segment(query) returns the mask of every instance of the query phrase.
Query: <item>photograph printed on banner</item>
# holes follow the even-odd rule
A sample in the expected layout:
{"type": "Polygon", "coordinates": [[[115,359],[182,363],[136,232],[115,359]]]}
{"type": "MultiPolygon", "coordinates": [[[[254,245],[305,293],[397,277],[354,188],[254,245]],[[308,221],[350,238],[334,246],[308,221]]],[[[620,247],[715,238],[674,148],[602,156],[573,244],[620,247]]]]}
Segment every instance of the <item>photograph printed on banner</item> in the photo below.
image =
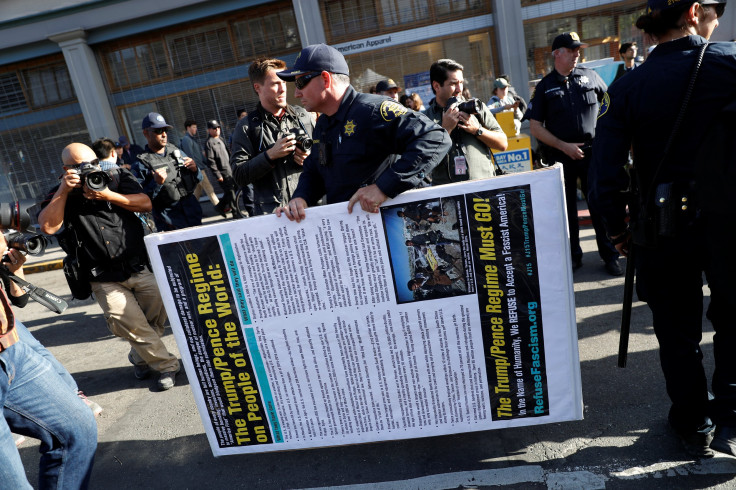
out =
{"type": "Polygon", "coordinates": [[[424,201],[419,201],[381,208],[390,260],[397,303],[407,303],[475,293],[475,284],[466,225],[467,221],[463,196],[453,196],[424,201]]]}

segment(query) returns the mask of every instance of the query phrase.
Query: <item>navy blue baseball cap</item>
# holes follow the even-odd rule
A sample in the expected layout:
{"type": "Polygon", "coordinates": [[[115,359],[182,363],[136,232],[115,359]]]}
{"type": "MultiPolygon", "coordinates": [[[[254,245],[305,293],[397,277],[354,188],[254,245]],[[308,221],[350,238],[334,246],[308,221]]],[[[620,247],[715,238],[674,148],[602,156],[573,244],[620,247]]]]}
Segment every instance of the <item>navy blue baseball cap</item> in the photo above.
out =
{"type": "Polygon", "coordinates": [[[297,57],[293,67],[277,73],[280,78],[286,81],[292,81],[298,76],[306,73],[326,71],[330,73],[349,75],[349,68],[342,54],[334,48],[325,44],[316,44],[305,47],[297,57]]]}
{"type": "Polygon", "coordinates": [[[155,128],[153,129],[162,128],[172,128],[172,125],[167,124],[163,116],[158,113],[151,112],[143,118],[142,125],[142,129],[155,128]]]}
{"type": "Polygon", "coordinates": [[[552,52],[559,48],[565,48],[574,49],[581,46],[587,46],[587,44],[581,42],[579,37],[576,32],[566,32],[559,35],[553,40],[552,47],[552,52]]]}
{"type": "Polygon", "coordinates": [[[694,0],[648,0],[647,5],[647,13],[658,10],[665,10],[671,8],[693,4],[697,2],[702,5],[726,4],[726,0],[704,0],[700,1],[694,0]]]}

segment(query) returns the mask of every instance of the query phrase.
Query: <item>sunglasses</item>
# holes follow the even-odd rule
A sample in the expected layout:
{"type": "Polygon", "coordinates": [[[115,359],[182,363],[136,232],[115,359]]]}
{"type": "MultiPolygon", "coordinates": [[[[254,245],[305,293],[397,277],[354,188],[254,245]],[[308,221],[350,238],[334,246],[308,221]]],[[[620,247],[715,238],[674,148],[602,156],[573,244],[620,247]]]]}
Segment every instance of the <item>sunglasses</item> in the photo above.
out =
{"type": "Polygon", "coordinates": [[[154,129],[151,129],[152,132],[157,135],[161,135],[163,133],[168,132],[168,128],[158,128],[154,129]]]}
{"type": "Polygon", "coordinates": [[[313,79],[321,75],[321,71],[316,73],[312,73],[301,77],[296,79],[295,80],[294,82],[297,89],[301,90],[313,79]]]}

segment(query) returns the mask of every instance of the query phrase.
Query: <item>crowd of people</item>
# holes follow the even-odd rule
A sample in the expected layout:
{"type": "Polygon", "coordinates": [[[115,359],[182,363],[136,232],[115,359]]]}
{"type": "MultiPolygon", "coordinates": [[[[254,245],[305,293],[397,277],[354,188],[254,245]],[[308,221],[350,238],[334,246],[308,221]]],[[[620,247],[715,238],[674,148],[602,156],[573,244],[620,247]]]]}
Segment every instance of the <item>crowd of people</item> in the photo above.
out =
{"type": "MultiPolygon", "coordinates": [[[[167,139],[172,126],[156,111],[145,115],[140,128],[146,147],[133,146],[127,137],[69,144],[62,152],[62,179],[46,198],[37,220],[44,234],[60,234],[71,267],[75,266],[104,312],[111,333],[130,342],[128,357],[135,377],[143,380],[156,371],[159,390],[173,388],[181,364],[161,342],[167,317],[143,242],[149,212],[158,232],[199,226],[202,222],[201,194],[206,194],[221,216],[239,218],[273,213],[298,222],[307,218],[307,209],[318,204],[345,202],[349,213],[355,206],[374,214],[386,200],[414,188],[497,176],[491,150],[504,151],[509,142],[493,114],[511,110],[515,120],[529,119],[531,133],[539,140],[547,164],[560,163],[564,172],[572,269],[582,267],[577,215],[578,180],[590,205],[599,253],[609,274],[622,275],[618,257],[641,248],[636,260],[641,296],[654,312],[654,328],[661,346],[662,365],[672,405],[668,419],[678,435],[689,445],[736,455],[736,366],[730,354],[734,331],[729,319],[733,298],[733,260],[715,246],[703,263],[684,264],[676,258],[688,247],[698,256],[699,236],[718,237],[707,216],[696,215],[675,237],[660,237],[654,248],[631,239],[625,220],[626,165],[631,147],[643,190],[664,182],[697,179],[687,152],[674,150],[671,165],[656,165],[680,107],[666,102],[682,96],[680,79],[688,79],[693,57],[716,29],[725,1],[648,0],[649,10],[636,24],[660,43],[649,61],[637,66],[635,44],[621,45],[624,70],[609,89],[595,71],[577,65],[583,43],[575,32],[560,33],[551,45],[555,68],[539,82],[526,108],[504,75],[495,79],[489,104],[464,96],[464,66],[451,59],[438,59],[428,68],[433,99],[425,105],[417,94],[398,95],[402,89],[391,79],[382,80],[371,94],[361,93],[351,86],[349,66],[341,53],[325,43],[304,47],[291,68],[282,60],[261,57],[250,64],[249,77],[259,102],[251,111],[238,111],[239,122],[226,142],[218,119],[206,121],[209,138],[201,145],[195,119],[186,120],[180,149],[167,139]],[[716,329],[716,372],[710,401],[699,348],[703,269],[713,290],[709,315],[716,329]],[[90,185],[89,166],[107,174],[103,187],[90,185]],[[301,106],[286,103],[290,83],[301,106]],[[241,214],[235,191],[243,189],[245,214],[241,214]]],[[[0,428],[0,488],[27,487],[25,476],[10,430],[42,440],[41,480],[44,487],[84,488],[88,483],[96,445],[95,417],[102,407],[83,396],[69,374],[15,318],[10,303],[21,306],[18,291],[6,285],[9,294],[0,293],[0,394],[5,416],[0,428]]],[[[407,206],[397,212],[406,225],[406,246],[417,251],[409,289],[423,295],[444,294],[465,286],[457,269],[459,234],[441,227],[447,214],[440,205],[407,206]]],[[[705,53],[700,83],[708,88],[693,93],[694,122],[706,120],[736,97],[736,89],[720,83],[736,73],[736,46],[717,44],[705,53]]],[[[20,274],[24,258],[1,239],[0,253],[8,252],[9,270],[20,274]]],[[[687,132],[705,131],[691,122],[687,132]]]]}

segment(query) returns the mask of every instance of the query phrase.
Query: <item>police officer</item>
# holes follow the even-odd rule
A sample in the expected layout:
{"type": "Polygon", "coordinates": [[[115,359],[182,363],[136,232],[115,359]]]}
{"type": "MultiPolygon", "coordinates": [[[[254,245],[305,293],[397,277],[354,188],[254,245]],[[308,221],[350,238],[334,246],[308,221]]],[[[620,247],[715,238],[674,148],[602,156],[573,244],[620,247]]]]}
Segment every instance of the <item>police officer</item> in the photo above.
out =
{"type": "Polygon", "coordinates": [[[433,169],[450,149],[450,140],[446,131],[426,117],[382,96],[358,93],[350,84],[348,67],[343,55],[325,43],[305,47],[297,58],[293,68],[278,73],[279,78],[296,83],[295,95],[307,111],[322,113],[316,124],[313,134],[315,145],[304,163],[304,169],[293,197],[286,207],[276,209],[278,215],[285,213],[289,219],[299,221],[304,218],[307,206],[315,205],[324,194],[328,203],[348,201],[348,212],[357,202],[366,212],[377,212],[380,205],[390,197],[423,184],[433,169]]]}
{"type": "Polygon", "coordinates": [[[194,193],[195,189],[202,177],[194,161],[168,142],[167,135],[172,128],[159,113],[151,112],[145,116],[142,122],[143,133],[148,143],[143,153],[139,154],[132,170],[153,203],[153,215],[158,231],[166,231],[201,225],[202,209],[194,193]]]}
{"type": "MultiPolygon", "coordinates": [[[[728,195],[715,192],[716,184],[703,178],[696,166],[697,144],[712,131],[708,124],[725,105],[736,102],[736,84],[725,81],[736,80],[736,43],[713,43],[707,47],[687,111],[664,159],[663,154],[674,128],[699,51],[707,42],[725,8],[725,1],[649,0],[647,13],[639,18],[636,25],[655,38],[658,45],[644,63],[611,86],[601,106],[590,177],[590,201],[603,218],[610,237],[623,254],[633,247],[639,299],[647,302],[652,312],[654,330],[660,346],[660,360],[672,405],[668,417],[670,425],[690,450],[705,456],[709,455],[708,445],[718,451],[736,455],[736,328],[733,321],[736,308],[736,266],[732,247],[736,236],[733,225],[733,209],[723,209],[728,195]],[[621,164],[632,146],[640,197],[633,202],[641,209],[651,209],[658,205],[666,213],[663,222],[680,224],[662,237],[665,227],[643,227],[641,211],[631,216],[638,229],[648,229],[649,243],[638,232],[633,244],[629,243],[623,192],[629,186],[629,179],[621,164]],[[711,294],[708,315],[715,329],[714,346],[715,370],[712,382],[713,400],[709,403],[708,386],[700,346],[703,303],[702,272],[706,274],[711,294]],[[677,192],[676,206],[668,206],[666,195],[677,192]],[[712,213],[711,204],[728,218],[712,213]]],[[[731,142],[731,153],[724,158],[709,158],[703,168],[706,177],[719,168],[733,168],[734,156],[731,142]]]]}
{"type": "MultiPolygon", "coordinates": [[[[525,118],[530,119],[530,131],[542,144],[547,163],[563,163],[565,190],[573,271],[582,266],[582,249],[580,245],[577,206],[577,181],[580,177],[583,193],[587,195],[587,176],[599,102],[607,89],[606,85],[594,70],[576,66],[581,47],[585,46],[574,31],[558,35],[553,41],[552,52],[554,59],[554,69],[540,81],[533,92],[525,118]]],[[[603,224],[597,215],[591,211],[598,250],[609,274],[616,276],[622,275],[623,271],[618,262],[619,254],[607,238],[603,224]]]]}

